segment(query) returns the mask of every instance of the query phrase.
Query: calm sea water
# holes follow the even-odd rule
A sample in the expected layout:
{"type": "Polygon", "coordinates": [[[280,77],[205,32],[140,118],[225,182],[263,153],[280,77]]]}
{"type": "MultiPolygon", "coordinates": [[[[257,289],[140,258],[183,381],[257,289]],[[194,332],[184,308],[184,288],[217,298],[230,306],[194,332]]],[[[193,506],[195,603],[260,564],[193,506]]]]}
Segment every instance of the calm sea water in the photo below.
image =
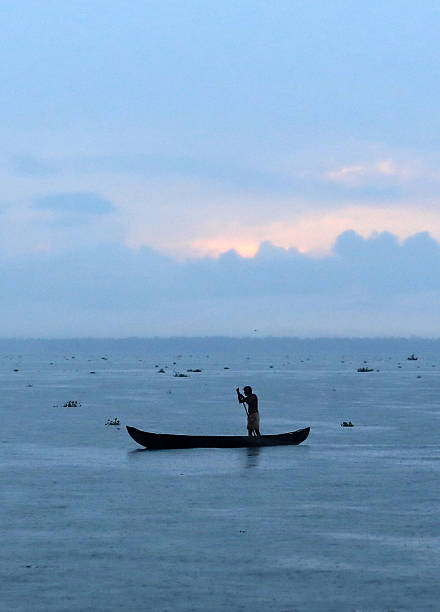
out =
{"type": "Polygon", "coordinates": [[[149,609],[178,612],[197,611],[410,611],[439,610],[440,540],[439,513],[440,341],[411,340],[236,340],[208,339],[132,340],[120,341],[0,341],[1,416],[0,453],[1,536],[0,559],[0,602],[4,611],[102,611],[149,609]],[[262,433],[279,433],[311,425],[310,438],[300,446],[256,449],[202,449],[153,452],[142,450],[126,435],[125,424],[156,432],[245,434],[244,409],[236,404],[235,387],[252,385],[260,398],[262,433]],[[354,428],[341,428],[341,421],[353,421],[354,428]],[[359,367],[370,367],[374,372],[357,373],[359,367]],[[120,428],[105,422],[118,417],[120,428]],[[406,360],[414,352],[417,361],[406,360]]]}

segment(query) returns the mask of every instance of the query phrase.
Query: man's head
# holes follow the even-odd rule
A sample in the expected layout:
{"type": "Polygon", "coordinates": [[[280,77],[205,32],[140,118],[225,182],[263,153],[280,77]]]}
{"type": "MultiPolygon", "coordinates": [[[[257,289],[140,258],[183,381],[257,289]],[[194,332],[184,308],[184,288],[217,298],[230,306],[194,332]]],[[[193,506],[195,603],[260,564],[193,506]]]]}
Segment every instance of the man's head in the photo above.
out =
{"type": "Polygon", "coordinates": [[[251,395],[252,393],[252,388],[249,386],[245,386],[243,390],[244,390],[244,394],[247,396],[251,395]]]}

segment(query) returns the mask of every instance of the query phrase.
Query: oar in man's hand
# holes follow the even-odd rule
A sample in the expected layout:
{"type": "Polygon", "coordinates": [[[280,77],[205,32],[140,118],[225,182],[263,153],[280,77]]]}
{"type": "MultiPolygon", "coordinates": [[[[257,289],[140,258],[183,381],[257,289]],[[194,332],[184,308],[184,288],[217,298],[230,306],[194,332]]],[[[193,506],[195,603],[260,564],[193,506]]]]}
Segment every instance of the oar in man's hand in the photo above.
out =
{"type": "Polygon", "coordinates": [[[249,416],[248,410],[246,405],[244,401],[240,401],[243,400],[244,400],[244,396],[241,393],[239,389],[240,388],[236,388],[237,395],[239,403],[242,403],[244,408],[246,412],[246,415],[249,416]]]}

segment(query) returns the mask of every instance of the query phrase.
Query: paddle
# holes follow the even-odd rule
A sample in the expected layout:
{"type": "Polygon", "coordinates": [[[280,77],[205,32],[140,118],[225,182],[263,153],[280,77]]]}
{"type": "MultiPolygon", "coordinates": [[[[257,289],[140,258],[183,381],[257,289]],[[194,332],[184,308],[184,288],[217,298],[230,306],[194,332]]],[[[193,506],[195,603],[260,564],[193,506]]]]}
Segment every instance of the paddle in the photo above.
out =
{"type": "Polygon", "coordinates": [[[239,403],[242,403],[244,408],[246,412],[246,415],[249,416],[248,410],[246,405],[245,402],[240,402],[240,398],[243,398],[243,396],[240,392],[239,388],[236,388],[237,395],[239,403]]]}

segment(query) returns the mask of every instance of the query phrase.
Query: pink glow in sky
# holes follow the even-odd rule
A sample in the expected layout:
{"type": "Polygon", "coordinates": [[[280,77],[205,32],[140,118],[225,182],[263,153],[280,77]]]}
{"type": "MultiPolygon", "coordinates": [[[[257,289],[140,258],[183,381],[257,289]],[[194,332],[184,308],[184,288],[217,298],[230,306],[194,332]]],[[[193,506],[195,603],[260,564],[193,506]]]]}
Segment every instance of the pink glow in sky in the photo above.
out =
{"type": "Polygon", "coordinates": [[[440,211],[428,210],[422,211],[409,207],[403,207],[396,210],[381,209],[372,207],[360,207],[355,205],[330,213],[316,213],[298,220],[290,225],[286,222],[278,222],[259,227],[247,227],[244,238],[239,232],[235,235],[219,235],[194,241],[191,245],[195,252],[204,255],[217,256],[231,249],[236,250],[241,256],[252,257],[258,250],[260,243],[266,240],[286,249],[293,247],[304,253],[312,255],[321,255],[330,253],[334,243],[339,235],[348,230],[352,229],[365,238],[375,233],[386,231],[393,233],[403,240],[416,233],[428,231],[435,239],[440,240],[440,211]]]}

